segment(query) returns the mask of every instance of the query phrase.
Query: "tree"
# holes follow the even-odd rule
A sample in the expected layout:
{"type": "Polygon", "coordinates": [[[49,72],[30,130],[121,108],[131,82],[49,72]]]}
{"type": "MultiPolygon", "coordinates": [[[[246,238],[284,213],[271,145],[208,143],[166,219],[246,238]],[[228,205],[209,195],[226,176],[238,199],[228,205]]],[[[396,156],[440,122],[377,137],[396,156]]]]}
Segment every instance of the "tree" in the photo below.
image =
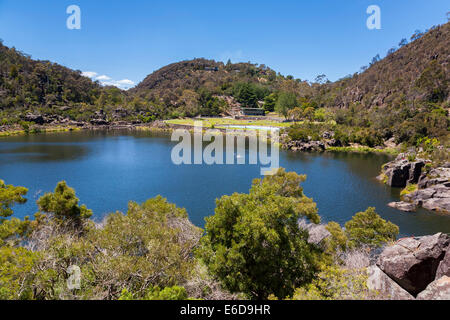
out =
{"type": "Polygon", "coordinates": [[[160,196],[140,204],[131,201],[126,215],[119,212],[110,215],[106,218],[103,228],[92,231],[88,237],[94,249],[90,267],[96,277],[92,282],[96,289],[110,299],[116,298],[124,288],[133,293],[135,298],[144,297],[148,292],[149,287],[158,286],[163,288],[185,282],[196,263],[192,256],[192,250],[197,244],[203,230],[194,226],[189,220],[185,209],[178,208],[160,196]]]}
{"type": "Polygon", "coordinates": [[[92,210],[90,210],[84,205],[78,206],[79,200],[76,196],[74,189],[68,187],[65,181],[60,181],[57,185],[53,193],[47,193],[38,200],[38,205],[41,212],[54,214],[54,217],[62,221],[66,221],[78,223],[92,216],[92,210]]]}
{"type": "Polygon", "coordinates": [[[379,61],[381,60],[379,59],[381,59],[379,54],[378,54],[374,57],[373,58],[370,64],[371,65],[373,65],[379,61]]]}
{"type": "Polygon", "coordinates": [[[276,93],[272,93],[270,94],[264,98],[264,103],[263,107],[265,111],[269,112],[273,112],[275,109],[275,107],[277,99],[277,95],[276,93]]]}
{"type": "Polygon", "coordinates": [[[393,47],[388,50],[387,55],[390,55],[396,52],[397,49],[394,47],[393,47]]]}
{"type": "Polygon", "coordinates": [[[253,108],[257,107],[257,102],[258,100],[257,95],[253,87],[248,83],[240,83],[235,90],[236,91],[235,96],[238,102],[242,104],[242,106],[246,107],[253,108]]]}
{"type": "Polygon", "coordinates": [[[271,293],[280,299],[293,294],[295,288],[310,281],[316,269],[313,249],[307,242],[308,234],[298,226],[299,218],[305,216],[316,223],[320,221],[315,203],[304,195],[300,183],[305,181],[306,177],[298,175],[294,172],[287,173],[281,168],[275,175],[266,177],[262,179],[255,179],[248,194],[234,194],[230,196],[224,196],[217,201],[215,215],[206,219],[206,233],[201,242],[201,246],[197,253],[213,276],[222,282],[225,288],[233,292],[241,292],[254,299],[266,299],[271,293]]]}
{"type": "Polygon", "coordinates": [[[13,210],[10,208],[15,204],[21,204],[26,203],[27,199],[23,197],[28,193],[28,189],[23,187],[17,187],[10,185],[6,185],[4,181],[0,179],[0,222],[2,222],[4,218],[8,218],[13,214],[13,210]]]}
{"type": "Polygon", "coordinates": [[[313,107],[308,107],[303,110],[303,117],[309,120],[310,121],[314,120],[314,116],[315,110],[313,107]]]}
{"type": "Polygon", "coordinates": [[[292,121],[297,121],[301,120],[301,119],[303,115],[303,110],[301,108],[297,107],[296,107],[291,110],[288,111],[288,115],[289,119],[294,120],[292,121]]]}
{"type": "Polygon", "coordinates": [[[288,112],[292,109],[299,105],[296,97],[295,94],[288,92],[283,92],[279,95],[275,108],[275,110],[279,113],[286,117],[288,116],[288,112]]]}
{"type": "Polygon", "coordinates": [[[405,38],[401,39],[401,40],[398,45],[400,47],[402,47],[406,45],[407,43],[408,45],[408,42],[406,38],[405,38]]]}
{"type": "Polygon", "coordinates": [[[328,80],[325,74],[321,74],[319,75],[315,78],[315,82],[321,84],[323,84],[327,82],[328,80]]]}
{"type": "Polygon", "coordinates": [[[16,218],[6,219],[13,215],[13,211],[11,207],[16,204],[23,204],[28,200],[24,197],[27,193],[29,189],[22,187],[18,187],[10,185],[6,185],[3,180],[0,180],[0,247],[7,244],[14,246],[21,241],[21,236],[24,236],[29,230],[29,222],[27,217],[23,221],[16,218]]]}
{"type": "Polygon", "coordinates": [[[413,35],[412,35],[410,40],[413,41],[420,39],[424,34],[421,30],[416,30],[413,35]]]}
{"type": "Polygon", "coordinates": [[[395,240],[399,233],[399,227],[383,219],[375,212],[375,208],[371,207],[364,212],[359,212],[349,221],[345,225],[345,232],[352,246],[359,246],[366,245],[378,247],[389,241],[395,241],[395,240]]]}

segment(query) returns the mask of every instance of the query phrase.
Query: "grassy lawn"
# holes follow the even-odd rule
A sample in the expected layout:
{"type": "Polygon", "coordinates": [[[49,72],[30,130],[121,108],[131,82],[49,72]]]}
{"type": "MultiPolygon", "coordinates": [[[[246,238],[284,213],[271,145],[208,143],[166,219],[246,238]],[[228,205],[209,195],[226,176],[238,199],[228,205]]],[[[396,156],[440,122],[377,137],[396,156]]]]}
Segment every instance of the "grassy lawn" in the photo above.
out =
{"type": "Polygon", "coordinates": [[[265,126],[281,128],[286,128],[292,125],[294,122],[286,122],[286,123],[269,120],[254,120],[250,119],[240,120],[224,118],[210,118],[196,119],[187,118],[183,119],[179,119],[167,120],[166,123],[193,126],[195,121],[203,121],[203,127],[207,128],[211,128],[213,126],[217,128],[223,127],[229,125],[244,125],[265,126]]]}

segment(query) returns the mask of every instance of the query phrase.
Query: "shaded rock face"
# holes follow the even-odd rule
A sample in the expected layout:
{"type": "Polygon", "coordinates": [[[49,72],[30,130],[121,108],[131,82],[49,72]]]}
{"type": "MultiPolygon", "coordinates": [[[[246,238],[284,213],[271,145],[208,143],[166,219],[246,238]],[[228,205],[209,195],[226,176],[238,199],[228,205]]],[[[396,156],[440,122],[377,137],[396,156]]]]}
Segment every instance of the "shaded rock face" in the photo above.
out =
{"type": "Polygon", "coordinates": [[[42,115],[28,114],[23,117],[23,118],[25,121],[32,122],[41,125],[45,123],[44,117],[42,115]]]}
{"type": "Polygon", "coordinates": [[[383,173],[387,178],[387,184],[393,187],[405,188],[407,184],[414,184],[418,182],[421,175],[422,169],[425,165],[425,160],[418,160],[414,162],[410,162],[406,159],[403,159],[404,155],[400,155],[397,159],[393,161],[386,164],[383,169],[383,173]]]}
{"type": "Polygon", "coordinates": [[[375,290],[381,293],[385,297],[389,299],[398,300],[413,300],[414,298],[413,296],[401,287],[394,281],[383,272],[378,266],[372,265],[367,270],[369,275],[367,283],[367,287],[371,290],[375,290]]]}
{"type": "Polygon", "coordinates": [[[377,266],[388,276],[404,289],[414,296],[417,296],[421,291],[425,290],[430,283],[434,281],[441,262],[443,260],[450,245],[450,237],[441,233],[431,236],[427,236],[419,238],[408,238],[399,240],[396,244],[385,249],[380,256],[377,262],[377,266]]]}
{"type": "Polygon", "coordinates": [[[420,293],[417,297],[418,300],[450,300],[450,277],[446,276],[444,276],[436,280],[429,285],[425,290],[420,293]]]}

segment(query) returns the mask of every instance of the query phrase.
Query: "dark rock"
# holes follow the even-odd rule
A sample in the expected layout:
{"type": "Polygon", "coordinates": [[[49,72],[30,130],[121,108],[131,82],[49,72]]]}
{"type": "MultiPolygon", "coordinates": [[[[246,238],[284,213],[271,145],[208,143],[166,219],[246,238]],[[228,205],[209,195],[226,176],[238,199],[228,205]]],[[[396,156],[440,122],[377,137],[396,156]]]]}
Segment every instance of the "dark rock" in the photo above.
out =
{"type": "Polygon", "coordinates": [[[377,264],[381,270],[411,294],[415,296],[425,289],[435,278],[438,267],[450,243],[450,236],[441,233],[431,236],[427,236],[419,238],[408,238],[399,240],[396,244],[385,249],[379,257],[377,264]]]}
{"type": "Polygon", "coordinates": [[[405,188],[407,184],[414,184],[418,182],[421,177],[422,169],[425,165],[425,161],[421,160],[410,162],[404,158],[404,155],[401,155],[393,161],[386,164],[383,169],[383,173],[388,177],[387,184],[393,187],[405,188]]]}
{"type": "Polygon", "coordinates": [[[104,119],[94,119],[90,120],[90,122],[92,125],[109,125],[109,122],[104,119]]]}
{"type": "Polygon", "coordinates": [[[328,140],[333,138],[334,136],[334,132],[331,132],[325,131],[322,136],[324,139],[328,139],[328,140]]]}
{"type": "Polygon", "coordinates": [[[421,175],[422,169],[423,168],[425,167],[425,162],[423,161],[418,161],[411,163],[411,167],[410,169],[408,183],[413,184],[417,183],[418,182],[421,175]]]}
{"type": "Polygon", "coordinates": [[[388,177],[388,185],[392,186],[393,187],[397,187],[402,188],[406,186],[408,179],[409,181],[410,164],[405,164],[398,166],[394,167],[386,172],[386,173],[388,177]]]}
{"type": "Polygon", "coordinates": [[[342,146],[342,144],[340,140],[332,139],[328,140],[325,140],[325,142],[326,146],[333,147],[338,147],[342,146]]]}
{"type": "Polygon", "coordinates": [[[106,115],[103,110],[98,110],[100,111],[96,111],[94,114],[94,120],[100,119],[104,120],[106,119],[106,115]]]}
{"type": "Polygon", "coordinates": [[[45,123],[44,118],[42,115],[38,114],[28,114],[23,117],[23,118],[25,121],[32,122],[41,125],[45,123]]]}

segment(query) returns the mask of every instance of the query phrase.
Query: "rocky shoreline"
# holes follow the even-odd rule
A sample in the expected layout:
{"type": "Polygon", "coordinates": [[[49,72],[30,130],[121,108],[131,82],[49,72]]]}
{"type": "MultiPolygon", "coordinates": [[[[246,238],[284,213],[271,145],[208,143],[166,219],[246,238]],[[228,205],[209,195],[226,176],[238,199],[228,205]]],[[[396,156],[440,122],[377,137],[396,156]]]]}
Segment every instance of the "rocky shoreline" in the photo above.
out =
{"type": "Polygon", "coordinates": [[[450,163],[447,163],[442,166],[435,168],[431,168],[431,161],[423,159],[408,160],[407,154],[399,154],[395,160],[388,163],[383,166],[381,175],[377,178],[391,187],[406,188],[404,194],[402,194],[402,201],[389,203],[389,206],[407,212],[412,212],[421,207],[428,210],[444,213],[450,213],[450,163]]]}
{"type": "MultiPolygon", "coordinates": [[[[384,300],[450,300],[450,235],[442,233],[437,234],[428,236],[403,238],[385,247],[380,251],[370,250],[370,258],[358,260],[358,268],[363,268],[367,276],[366,286],[377,293],[378,297],[384,300]]],[[[299,223],[299,227],[308,231],[308,242],[322,248],[325,244],[325,240],[331,236],[325,225],[309,223],[302,219],[299,223]]]]}
{"type": "Polygon", "coordinates": [[[395,300],[446,300],[450,299],[450,236],[442,233],[440,233],[430,236],[405,238],[399,240],[394,244],[385,248],[378,258],[376,264],[369,266],[367,270],[369,275],[367,283],[368,288],[372,290],[376,290],[385,296],[395,300]]]}

